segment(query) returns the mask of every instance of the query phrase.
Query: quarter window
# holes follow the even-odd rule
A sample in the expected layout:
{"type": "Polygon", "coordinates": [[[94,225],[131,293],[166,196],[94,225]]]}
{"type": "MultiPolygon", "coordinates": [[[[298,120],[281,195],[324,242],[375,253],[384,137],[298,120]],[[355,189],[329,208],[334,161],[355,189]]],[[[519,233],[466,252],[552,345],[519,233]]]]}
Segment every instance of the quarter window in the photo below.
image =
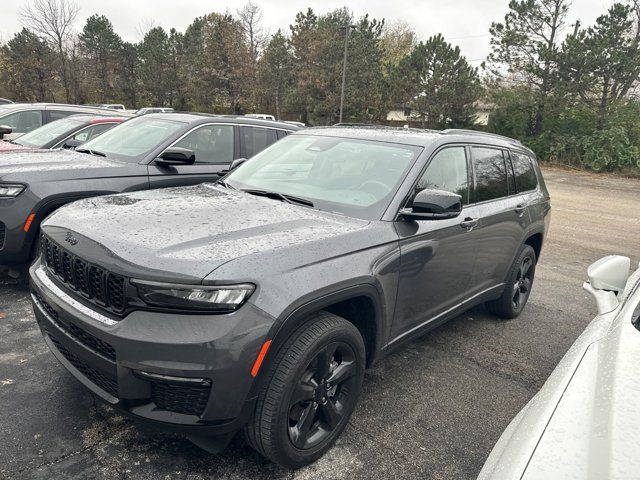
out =
{"type": "Polygon", "coordinates": [[[233,126],[229,125],[206,125],[191,132],[173,146],[192,150],[195,154],[197,163],[209,163],[224,164],[229,163],[233,160],[234,146],[234,137],[233,126]]]}
{"type": "Polygon", "coordinates": [[[277,140],[276,133],[274,129],[270,129],[241,126],[242,135],[245,146],[245,155],[248,159],[277,140]]]}
{"type": "Polygon", "coordinates": [[[469,190],[468,169],[466,155],[464,147],[450,147],[440,151],[433,157],[426,170],[420,179],[415,189],[415,193],[425,189],[444,190],[461,195],[463,204],[469,204],[469,190]]]}
{"type": "Polygon", "coordinates": [[[527,155],[511,152],[511,159],[514,172],[517,191],[522,192],[533,190],[537,188],[537,178],[531,160],[527,155]]]}
{"type": "Polygon", "coordinates": [[[508,175],[502,151],[498,149],[472,147],[472,155],[475,171],[477,198],[478,202],[486,201],[508,196],[509,190],[508,175]]]}

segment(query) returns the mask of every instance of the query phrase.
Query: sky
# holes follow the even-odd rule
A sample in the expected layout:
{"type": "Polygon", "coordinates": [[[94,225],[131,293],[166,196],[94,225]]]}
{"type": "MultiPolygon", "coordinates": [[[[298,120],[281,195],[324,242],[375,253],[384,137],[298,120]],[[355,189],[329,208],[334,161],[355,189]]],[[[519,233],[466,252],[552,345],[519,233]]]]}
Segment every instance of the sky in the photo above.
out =
{"type": "MultiPolygon", "coordinates": [[[[297,13],[311,7],[318,15],[346,5],[358,17],[368,12],[371,17],[393,21],[398,20],[406,22],[416,31],[419,41],[440,32],[452,44],[460,46],[462,52],[472,64],[477,65],[485,59],[490,50],[488,32],[492,21],[501,21],[507,12],[509,0],[337,0],[254,0],[264,11],[264,24],[273,34],[279,27],[287,32],[297,13]]],[[[81,9],[75,28],[81,30],[87,17],[95,13],[107,16],[111,21],[116,32],[127,41],[140,41],[143,32],[151,26],[173,27],[182,32],[195,17],[211,12],[234,12],[244,4],[243,0],[108,0],[75,0],[81,9]]],[[[0,0],[0,41],[7,41],[21,28],[19,11],[29,0],[0,0]]],[[[614,0],[573,0],[569,18],[570,23],[580,20],[582,25],[589,25],[612,4],[614,0]]]]}

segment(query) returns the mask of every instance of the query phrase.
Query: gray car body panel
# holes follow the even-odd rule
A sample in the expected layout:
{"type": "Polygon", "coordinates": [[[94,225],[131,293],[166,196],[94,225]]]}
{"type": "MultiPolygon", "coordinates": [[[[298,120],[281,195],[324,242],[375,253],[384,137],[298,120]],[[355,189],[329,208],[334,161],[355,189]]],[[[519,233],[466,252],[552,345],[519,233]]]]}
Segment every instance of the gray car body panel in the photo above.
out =
{"type": "MultiPolygon", "coordinates": [[[[122,395],[128,398],[144,395],[128,380],[133,369],[147,369],[159,374],[213,377],[211,406],[199,420],[178,418],[171,422],[205,426],[234,417],[236,428],[258,393],[264,374],[254,378],[248,373],[263,341],[273,341],[260,372],[267,371],[278,350],[291,333],[313,313],[354,297],[371,301],[375,334],[368,361],[439,324],[467,308],[500,295],[508,269],[526,235],[546,232],[548,209],[538,219],[511,211],[504,230],[487,225],[455,245],[469,249],[479,238],[491,247],[490,261],[501,251],[500,264],[492,268],[492,280],[479,291],[469,289],[456,296],[443,297],[454,279],[482,274],[486,268],[468,255],[458,255],[447,245],[452,234],[465,233],[459,224],[464,218],[415,222],[398,218],[398,209],[435,151],[442,146],[477,142],[500,148],[525,150],[521,146],[499,139],[393,129],[317,128],[293,134],[339,136],[422,146],[422,151],[380,219],[365,220],[286,203],[211,184],[119,194],[77,201],[58,210],[42,224],[43,232],[74,255],[128,278],[171,283],[216,285],[250,283],[257,287],[244,306],[231,315],[178,315],[138,309],[114,320],[119,328],[79,316],[78,311],[46,285],[56,282],[38,260],[31,269],[32,287],[65,315],[88,323],[96,336],[113,342],[118,352],[117,373],[122,395]],[[210,349],[215,357],[185,370],[182,358],[193,358],[192,348],[210,349]],[[141,358],[127,334],[141,335],[131,323],[144,325],[147,357],[141,358]],[[216,361],[217,350],[234,352],[236,364],[216,361]],[[435,309],[429,309],[431,291],[438,291],[443,300],[435,309]],[[414,302],[414,313],[410,315],[398,303],[401,288],[403,301],[414,302]],[[171,344],[170,332],[196,328],[197,335],[180,333],[171,344]],[[155,348],[151,349],[157,321],[163,324],[155,348]],[[450,275],[451,280],[434,282],[438,275],[450,275]],[[231,330],[220,333],[225,324],[231,330]],[[432,255],[421,255],[431,248],[432,255]]],[[[93,386],[93,391],[137,417],[152,420],[149,410],[133,410],[93,386]]],[[[34,301],[34,310],[43,330],[55,328],[44,307],[34,301]]],[[[504,215],[523,195],[514,195],[493,203],[504,215]]],[[[530,194],[532,204],[550,202],[542,183],[530,194]]],[[[462,215],[485,212],[490,206],[478,204],[468,206],[462,215]]],[[[76,296],[89,313],[97,308],[76,296]]],[[[80,352],[89,362],[93,362],[90,352],[80,352]]]]}
{"type": "Polygon", "coordinates": [[[620,294],[620,304],[615,310],[595,317],[565,355],[539,392],[514,418],[495,445],[479,476],[479,480],[568,478],[599,479],[637,478],[640,466],[637,448],[640,443],[640,400],[637,395],[640,388],[637,361],[640,356],[640,332],[632,323],[632,316],[637,315],[640,302],[640,267],[628,280],[626,290],[620,294]]]}
{"type": "MultiPolygon", "coordinates": [[[[27,185],[27,189],[15,198],[0,198],[0,220],[6,224],[6,236],[4,246],[0,246],[0,265],[10,265],[23,264],[29,260],[40,222],[50,213],[62,205],[83,198],[114,193],[135,191],[161,187],[194,185],[206,181],[215,181],[228,166],[221,164],[200,164],[171,167],[157,167],[151,164],[157,156],[184,134],[201,125],[211,123],[254,126],[294,131],[299,128],[284,123],[247,119],[233,119],[191,114],[152,114],[144,117],[168,118],[185,124],[179,130],[162,142],[137,163],[116,160],[69,150],[29,151],[13,151],[0,155],[0,183],[15,183],[27,185]],[[36,215],[29,232],[22,231],[25,221],[32,212],[36,215]]],[[[241,154],[237,150],[236,157],[241,154]]]]}

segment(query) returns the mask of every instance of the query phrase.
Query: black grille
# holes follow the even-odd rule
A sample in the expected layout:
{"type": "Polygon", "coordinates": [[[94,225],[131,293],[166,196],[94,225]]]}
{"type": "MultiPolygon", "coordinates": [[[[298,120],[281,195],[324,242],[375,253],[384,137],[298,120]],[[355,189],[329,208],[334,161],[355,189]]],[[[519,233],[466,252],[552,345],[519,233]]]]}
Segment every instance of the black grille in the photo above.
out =
{"type": "Polygon", "coordinates": [[[0,248],[1,250],[4,246],[5,239],[6,233],[6,227],[4,223],[0,221],[0,248]]]}
{"type": "Polygon", "coordinates": [[[79,371],[92,382],[116,398],[118,394],[118,387],[117,380],[100,372],[94,368],[88,365],[68,350],[54,337],[47,331],[46,333],[55,346],[66,359],[79,371]]]}
{"type": "Polygon", "coordinates": [[[58,326],[85,346],[102,355],[114,361],[116,360],[116,353],[114,348],[108,343],[96,337],[82,328],[71,322],[67,324],[59,320],[58,312],[42,298],[38,293],[34,293],[35,296],[38,302],[47,313],[56,321],[58,326]]]}
{"type": "Polygon", "coordinates": [[[57,321],[59,319],[57,311],[46,302],[39,294],[35,293],[36,298],[42,307],[50,317],[57,321]]]}
{"type": "Polygon", "coordinates": [[[154,380],[152,383],[152,399],[158,408],[168,411],[183,414],[200,416],[205,410],[208,400],[210,392],[210,385],[186,385],[154,380]]]}
{"type": "Polygon", "coordinates": [[[118,314],[123,313],[126,304],[125,285],[125,277],[110,272],[96,265],[90,263],[74,255],[43,234],[41,247],[43,254],[43,258],[49,270],[62,282],[92,302],[106,309],[118,314]]]}

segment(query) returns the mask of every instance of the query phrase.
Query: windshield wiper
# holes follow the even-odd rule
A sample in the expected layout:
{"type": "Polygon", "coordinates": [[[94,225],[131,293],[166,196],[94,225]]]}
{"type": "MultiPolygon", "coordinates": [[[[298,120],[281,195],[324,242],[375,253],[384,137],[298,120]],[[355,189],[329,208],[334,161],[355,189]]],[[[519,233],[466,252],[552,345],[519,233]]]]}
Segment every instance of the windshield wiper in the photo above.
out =
{"type": "Polygon", "coordinates": [[[88,153],[94,155],[103,157],[107,157],[108,156],[104,153],[96,150],[93,150],[85,148],[75,149],[76,152],[84,153],[88,153]]]}
{"type": "Polygon", "coordinates": [[[253,195],[262,196],[282,201],[286,203],[303,205],[310,207],[314,207],[313,202],[307,199],[302,198],[276,192],[267,191],[263,190],[249,189],[241,189],[241,191],[248,193],[253,195]]]}

